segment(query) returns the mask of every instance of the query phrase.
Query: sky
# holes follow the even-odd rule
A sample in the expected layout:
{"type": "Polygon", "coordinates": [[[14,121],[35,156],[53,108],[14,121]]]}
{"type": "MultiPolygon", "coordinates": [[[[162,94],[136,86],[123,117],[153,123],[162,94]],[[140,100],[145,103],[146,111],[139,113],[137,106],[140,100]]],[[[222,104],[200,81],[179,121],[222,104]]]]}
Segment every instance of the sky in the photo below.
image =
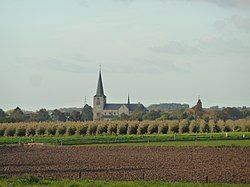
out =
{"type": "Polygon", "coordinates": [[[205,107],[218,106],[250,106],[250,1],[246,0],[102,0],[21,0],[0,0],[0,108],[7,110],[17,107],[27,110],[52,109],[66,107],[83,107],[85,96],[88,104],[92,105],[94,95],[96,91],[99,67],[101,63],[104,89],[109,103],[126,103],[128,92],[133,103],[141,102],[146,106],[157,103],[186,103],[193,107],[196,103],[199,95],[205,107]]]}

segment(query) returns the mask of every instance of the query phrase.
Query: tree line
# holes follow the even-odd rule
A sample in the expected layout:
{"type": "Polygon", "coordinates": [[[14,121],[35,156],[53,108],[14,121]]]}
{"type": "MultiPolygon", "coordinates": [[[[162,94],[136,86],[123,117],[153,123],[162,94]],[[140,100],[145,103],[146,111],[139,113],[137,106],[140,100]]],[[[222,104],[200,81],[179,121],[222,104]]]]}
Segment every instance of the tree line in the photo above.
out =
{"type": "Polygon", "coordinates": [[[71,112],[63,112],[57,109],[53,110],[54,111],[49,111],[45,109],[40,109],[39,111],[26,113],[24,112],[18,107],[13,110],[6,112],[1,109],[0,110],[0,123],[5,123],[26,122],[34,122],[55,121],[64,121],[62,122],[69,121],[88,121],[93,120],[93,116],[92,107],[86,104],[82,110],[83,111],[78,111],[74,110],[71,112]]]}
{"type": "MultiPolygon", "coordinates": [[[[219,120],[223,120],[225,121],[230,119],[232,120],[245,119],[250,118],[250,109],[245,107],[241,108],[229,107],[221,109],[203,109],[198,116],[193,108],[183,109],[179,109],[171,111],[165,111],[155,110],[145,111],[139,104],[135,111],[129,115],[123,114],[119,116],[114,116],[112,120],[129,121],[134,121],[157,120],[179,120],[186,119],[190,121],[192,120],[203,119],[207,122],[210,120],[218,121],[219,120]]],[[[64,112],[60,110],[56,109],[52,111],[49,111],[45,109],[40,109],[39,111],[28,113],[24,112],[18,107],[13,110],[5,112],[0,108],[0,123],[30,122],[57,121],[93,121],[93,112],[92,107],[86,104],[81,111],[74,110],[71,112],[64,112]]]]}
{"type": "Polygon", "coordinates": [[[110,135],[114,134],[118,135],[133,134],[158,134],[181,133],[179,134],[188,133],[208,133],[231,132],[231,131],[238,132],[250,132],[250,120],[245,119],[235,120],[225,120],[227,121],[219,120],[220,121],[209,120],[207,123],[204,119],[192,120],[183,119],[181,120],[147,121],[101,121],[79,122],[45,122],[11,123],[4,123],[0,124],[0,136],[20,136],[18,137],[27,136],[60,136],[65,135],[69,136],[76,135],[98,135],[96,134],[104,135],[102,134],[110,135]]]}

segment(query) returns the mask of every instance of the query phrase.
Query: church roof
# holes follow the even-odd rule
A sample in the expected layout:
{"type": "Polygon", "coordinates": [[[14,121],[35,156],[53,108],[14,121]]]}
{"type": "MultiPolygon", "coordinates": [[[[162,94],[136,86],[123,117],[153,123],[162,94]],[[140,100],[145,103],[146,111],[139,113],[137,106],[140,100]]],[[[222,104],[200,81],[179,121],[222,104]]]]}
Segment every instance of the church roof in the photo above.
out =
{"type": "Polygon", "coordinates": [[[100,69],[99,73],[99,77],[97,87],[96,96],[104,96],[104,92],[102,80],[101,71],[100,69]]]}
{"type": "MultiPolygon", "coordinates": [[[[138,104],[106,104],[104,108],[104,110],[117,110],[123,105],[125,105],[129,110],[130,111],[135,111],[138,106],[138,104]]],[[[141,104],[145,110],[147,109],[141,104]]]]}

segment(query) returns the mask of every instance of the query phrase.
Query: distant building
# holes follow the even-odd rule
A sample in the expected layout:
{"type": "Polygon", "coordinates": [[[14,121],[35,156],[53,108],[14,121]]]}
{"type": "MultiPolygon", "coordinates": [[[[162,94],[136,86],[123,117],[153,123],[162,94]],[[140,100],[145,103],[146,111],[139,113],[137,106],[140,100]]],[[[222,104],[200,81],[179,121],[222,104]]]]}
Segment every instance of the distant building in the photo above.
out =
{"type": "Polygon", "coordinates": [[[203,113],[202,104],[201,100],[199,98],[197,103],[193,108],[195,112],[195,116],[196,115],[201,117],[203,113]]]}
{"type": "Polygon", "coordinates": [[[105,95],[104,92],[103,86],[101,72],[101,68],[99,72],[99,77],[97,87],[96,95],[94,96],[93,105],[93,119],[96,120],[100,120],[104,119],[108,120],[114,118],[112,117],[118,116],[122,114],[124,114],[128,115],[134,112],[137,108],[138,107],[142,107],[146,112],[146,108],[141,103],[133,104],[130,103],[130,99],[128,95],[128,99],[127,103],[116,104],[112,103],[107,103],[107,100],[105,95]]]}

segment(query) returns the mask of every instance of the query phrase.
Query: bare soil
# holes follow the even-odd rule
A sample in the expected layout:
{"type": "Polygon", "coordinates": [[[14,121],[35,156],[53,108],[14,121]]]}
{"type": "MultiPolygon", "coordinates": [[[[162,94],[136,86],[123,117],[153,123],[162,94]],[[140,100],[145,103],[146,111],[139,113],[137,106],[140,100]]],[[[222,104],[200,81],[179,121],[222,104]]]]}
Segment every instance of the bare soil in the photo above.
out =
{"type": "Polygon", "coordinates": [[[29,147],[15,146],[0,146],[0,176],[5,176],[9,177],[26,175],[28,174],[45,178],[67,178],[99,179],[122,180],[159,180],[174,181],[207,182],[244,183],[250,183],[250,148],[228,147],[217,148],[213,147],[167,147],[117,146],[60,146],[56,147],[50,146],[33,146],[29,147]]]}

